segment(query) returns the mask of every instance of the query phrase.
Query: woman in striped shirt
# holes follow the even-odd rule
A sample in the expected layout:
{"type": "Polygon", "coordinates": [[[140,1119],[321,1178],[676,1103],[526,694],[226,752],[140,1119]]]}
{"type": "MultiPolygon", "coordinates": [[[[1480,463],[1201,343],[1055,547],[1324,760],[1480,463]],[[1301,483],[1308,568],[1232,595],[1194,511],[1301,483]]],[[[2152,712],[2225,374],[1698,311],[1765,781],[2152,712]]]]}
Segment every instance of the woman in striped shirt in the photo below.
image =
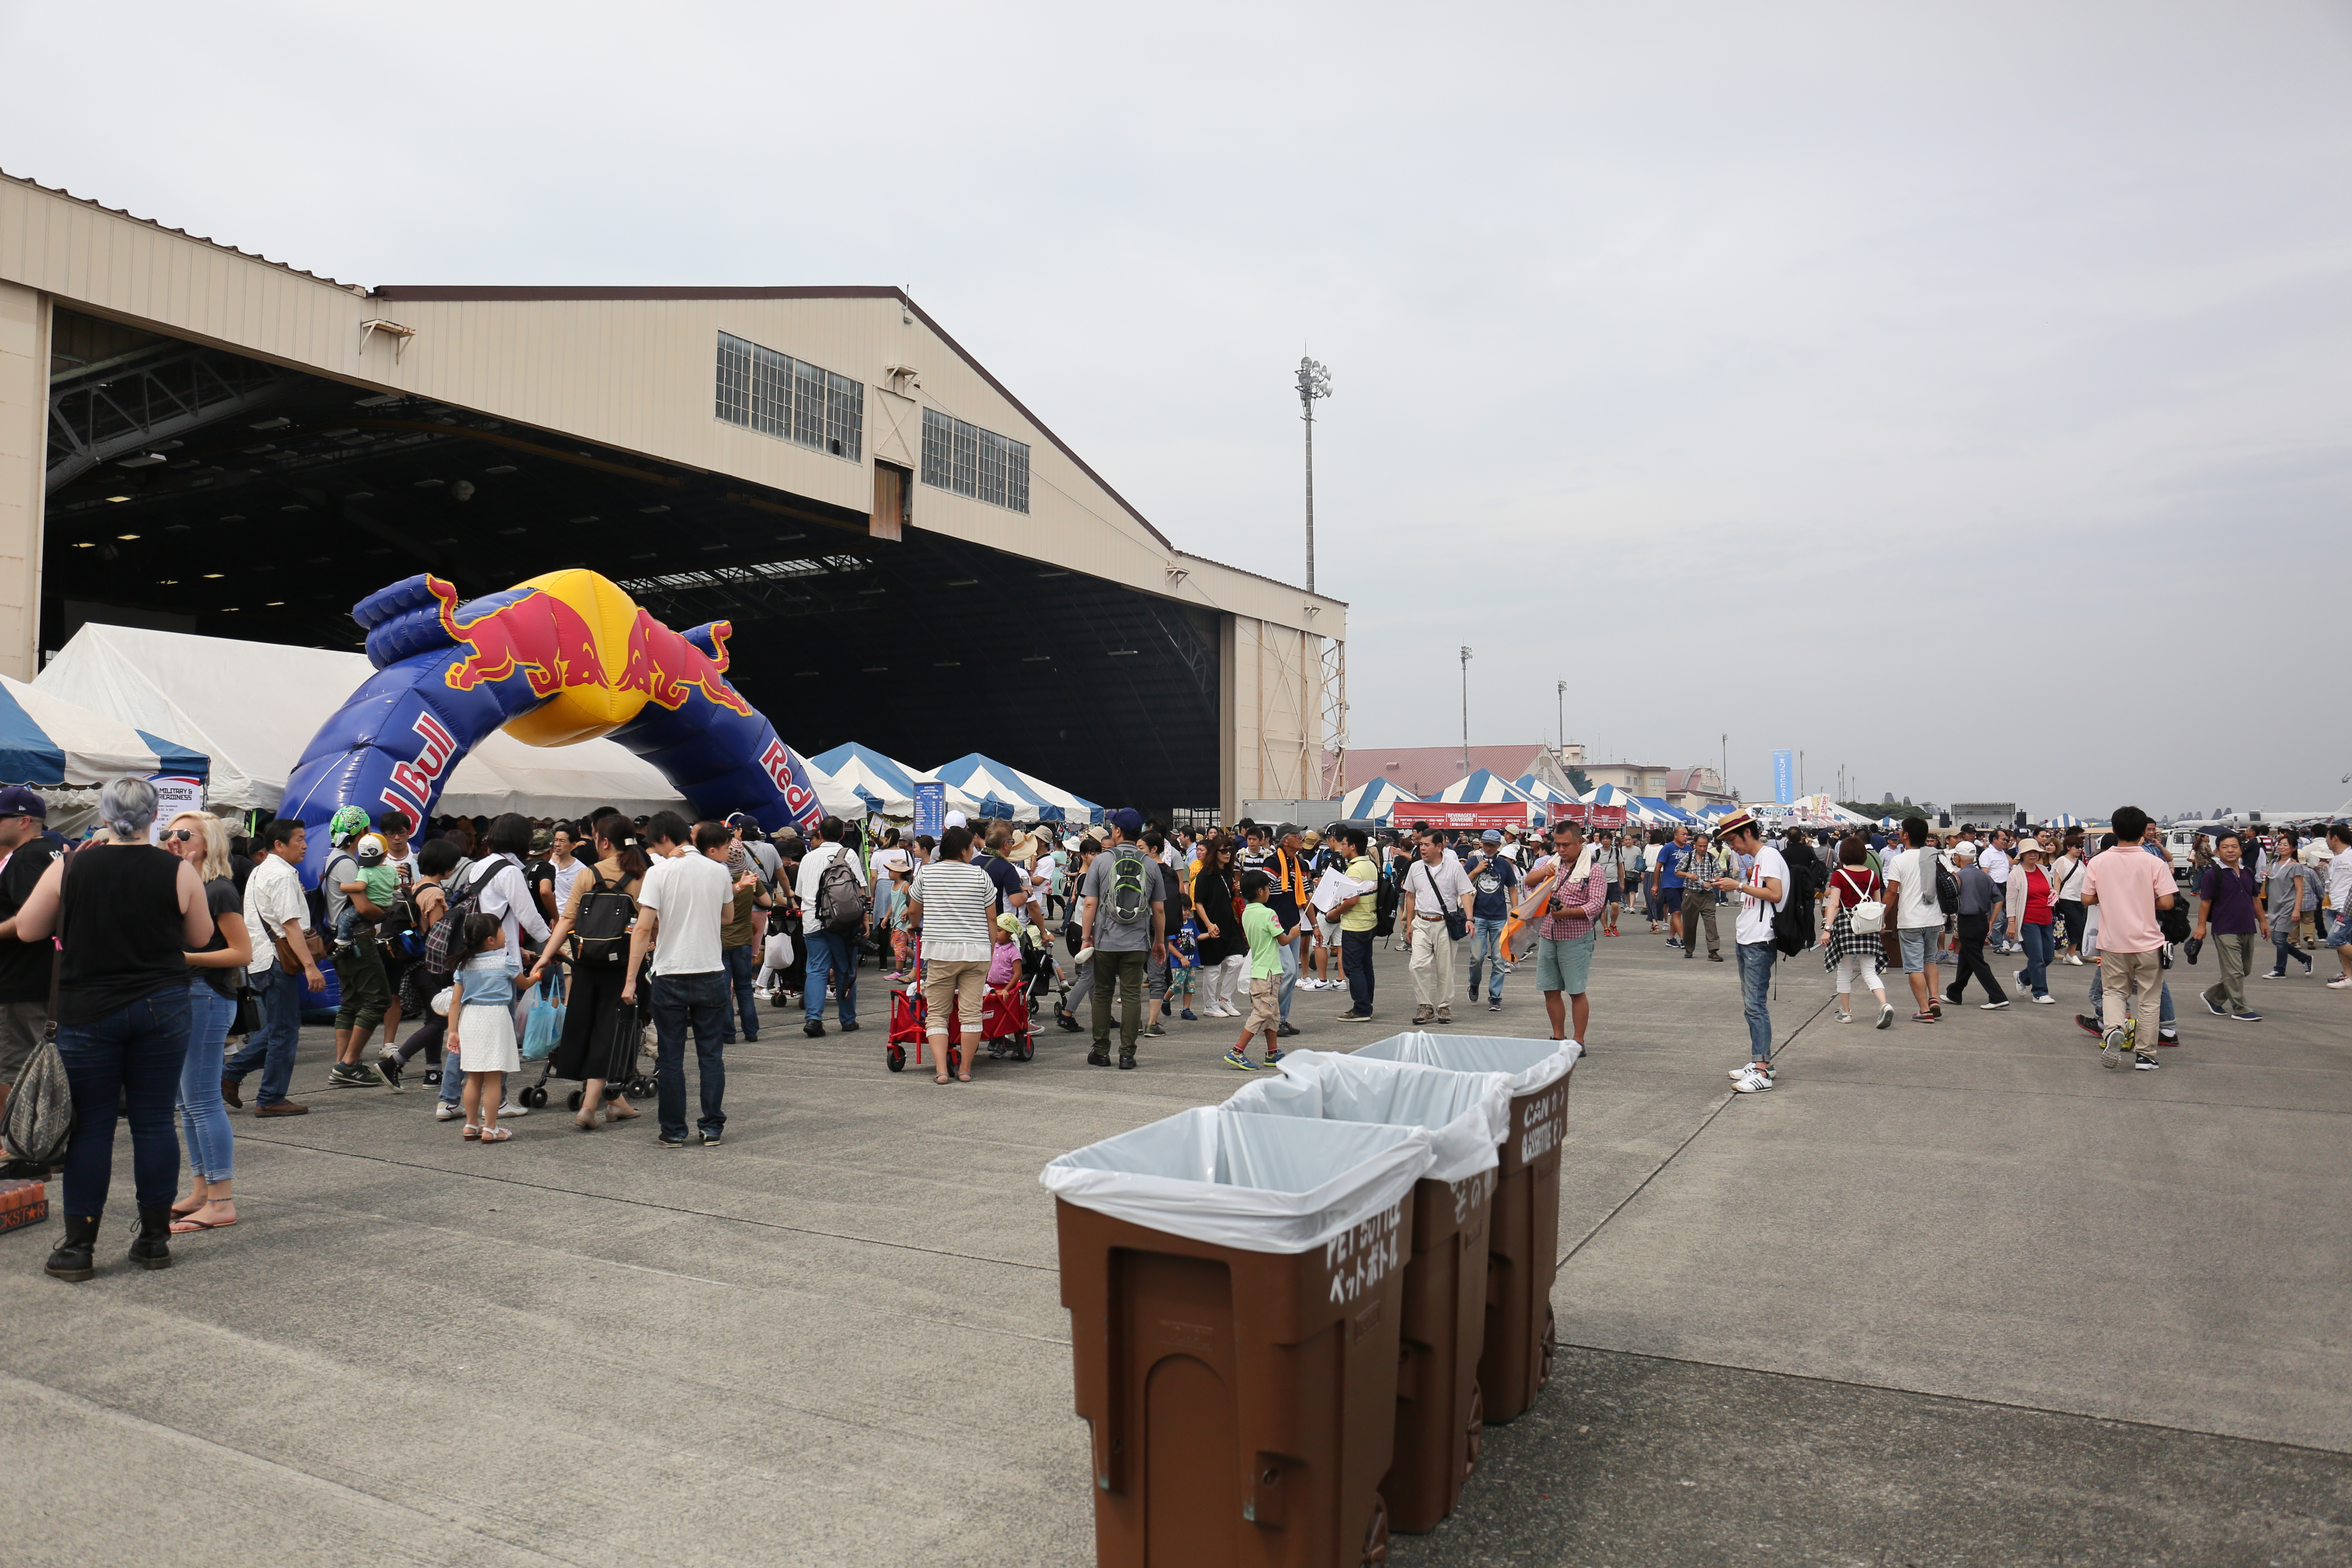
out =
{"type": "MultiPolygon", "coordinates": [[[[992,945],[1007,936],[994,923],[996,888],[987,872],[972,862],[974,841],[968,826],[948,826],[941,836],[938,859],[915,869],[907,918],[920,932],[926,1023],[937,1083],[950,1082],[948,1061],[948,1021],[951,1005],[960,1005],[962,1026],[972,1040],[978,1041],[985,978],[992,945]]],[[[979,1051],[963,1051],[958,1078],[969,1083],[979,1051]]]]}

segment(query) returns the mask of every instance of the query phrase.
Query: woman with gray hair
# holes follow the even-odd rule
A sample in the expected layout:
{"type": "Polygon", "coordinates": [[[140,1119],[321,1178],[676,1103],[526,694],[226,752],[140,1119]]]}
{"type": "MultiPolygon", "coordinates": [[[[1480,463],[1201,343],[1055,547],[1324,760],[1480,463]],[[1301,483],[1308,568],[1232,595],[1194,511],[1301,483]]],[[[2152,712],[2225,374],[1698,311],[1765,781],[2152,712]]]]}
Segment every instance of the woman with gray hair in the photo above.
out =
{"type": "Polygon", "coordinates": [[[63,1238],[46,1264],[51,1276],[76,1281],[91,1278],[97,1232],[109,1193],[118,1106],[128,1107],[141,1230],[128,1256],[149,1268],[165,1268],[179,1163],[173,1115],[188,1047],[188,952],[207,948],[215,930],[197,868],[146,842],[159,803],[152,784],[128,775],[109,782],[100,794],[100,835],[47,871],[17,915],[17,936],[34,942],[56,933],[61,949],[55,1015],[56,1042],[72,1094],[74,1117],[62,1183],[63,1238]]]}

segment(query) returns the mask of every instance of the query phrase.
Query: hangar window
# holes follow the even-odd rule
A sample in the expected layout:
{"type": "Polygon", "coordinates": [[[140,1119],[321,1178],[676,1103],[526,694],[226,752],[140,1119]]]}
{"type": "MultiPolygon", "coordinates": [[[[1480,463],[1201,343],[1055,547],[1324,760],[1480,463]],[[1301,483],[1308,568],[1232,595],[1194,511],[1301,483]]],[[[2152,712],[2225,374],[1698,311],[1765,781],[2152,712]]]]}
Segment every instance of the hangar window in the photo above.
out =
{"type": "Polygon", "coordinates": [[[723,332],[718,338],[716,414],[719,419],[852,460],[862,460],[863,384],[723,332]]]}
{"type": "Polygon", "coordinates": [[[1029,510],[1029,447],[926,407],[923,418],[922,482],[1025,513],[1029,510]]]}

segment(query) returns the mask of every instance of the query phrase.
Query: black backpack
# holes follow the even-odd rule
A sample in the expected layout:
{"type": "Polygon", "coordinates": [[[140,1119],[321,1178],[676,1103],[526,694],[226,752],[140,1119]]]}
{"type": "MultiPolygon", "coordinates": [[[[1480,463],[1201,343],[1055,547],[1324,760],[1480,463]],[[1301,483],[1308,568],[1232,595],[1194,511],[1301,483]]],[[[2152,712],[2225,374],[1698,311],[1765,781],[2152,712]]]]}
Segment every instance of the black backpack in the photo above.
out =
{"type": "Polygon", "coordinates": [[[1796,957],[1813,943],[1815,931],[1812,878],[1822,874],[1817,860],[1788,862],[1789,874],[1784,879],[1784,898],[1774,911],[1771,923],[1773,948],[1785,957],[1796,957]]]}
{"type": "Polygon", "coordinates": [[[469,954],[464,951],[463,930],[466,918],[477,912],[481,890],[502,866],[502,861],[496,861],[475,868],[471,879],[457,890],[445,889],[446,910],[425,936],[422,961],[428,975],[436,978],[449,977],[469,954]]]}
{"type": "Polygon", "coordinates": [[[583,895],[572,930],[579,944],[574,964],[584,970],[605,970],[624,965],[630,944],[630,933],[638,913],[637,901],[622,882],[607,882],[599,870],[590,889],[583,895]]]}
{"type": "Polygon", "coordinates": [[[868,907],[866,889],[857,879],[849,850],[842,850],[827,862],[821,873],[816,893],[814,916],[821,929],[839,934],[856,934],[865,921],[868,907]]]}
{"type": "Polygon", "coordinates": [[[1959,889],[1956,876],[1939,852],[1935,858],[1935,894],[1940,912],[1948,917],[1958,914],[1959,889]]]}
{"type": "Polygon", "coordinates": [[[1401,900],[1401,892],[1394,876],[1384,868],[1379,878],[1375,906],[1376,917],[1371,935],[1386,938],[1393,932],[1401,900]]]}

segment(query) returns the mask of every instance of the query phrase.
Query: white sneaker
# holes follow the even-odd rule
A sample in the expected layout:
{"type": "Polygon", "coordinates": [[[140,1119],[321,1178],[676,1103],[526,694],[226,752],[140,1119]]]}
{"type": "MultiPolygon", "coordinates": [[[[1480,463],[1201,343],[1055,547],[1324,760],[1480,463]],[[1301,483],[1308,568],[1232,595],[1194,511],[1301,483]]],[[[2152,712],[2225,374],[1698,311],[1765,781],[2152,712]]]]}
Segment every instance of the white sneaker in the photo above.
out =
{"type": "Polygon", "coordinates": [[[2035,995],[2033,999],[2037,1005],[2054,1005],[2054,998],[2046,994],[2035,995]]]}
{"type": "Polygon", "coordinates": [[[2346,976],[2340,975],[2325,983],[2327,988],[2341,989],[2352,989],[2352,976],[2346,976]]]}
{"type": "Polygon", "coordinates": [[[1839,1012],[1836,1016],[1836,1022],[1843,1024],[1852,1023],[1853,1019],[1852,1014],[1848,1012],[1839,1012]]]}
{"type": "Polygon", "coordinates": [[[464,1113],[461,1105],[437,1101],[435,1113],[436,1121],[445,1121],[461,1117],[464,1113]]]}
{"type": "Polygon", "coordinates": [[[1770,1077],[1751,1068],[1740,1069],[1730,1080],[1737,1093],[1746,1094],[1772,1089],[1773,1086],[1770,1077]]]}
{"type": "Polygon", "coordinates": [[[2079,954],[2070,953],[2064,957],[2063,962],[2072,966],[2084,966],[2084,961],[2079,954]]]}
{"type": "Polygon", "coordinates": [[[530,1114],[529,1109],[520,1105],[510,1097],[506,1098],[499,1110],[499,1117],[503,1118],[521,1117],[530,1114]]]}

